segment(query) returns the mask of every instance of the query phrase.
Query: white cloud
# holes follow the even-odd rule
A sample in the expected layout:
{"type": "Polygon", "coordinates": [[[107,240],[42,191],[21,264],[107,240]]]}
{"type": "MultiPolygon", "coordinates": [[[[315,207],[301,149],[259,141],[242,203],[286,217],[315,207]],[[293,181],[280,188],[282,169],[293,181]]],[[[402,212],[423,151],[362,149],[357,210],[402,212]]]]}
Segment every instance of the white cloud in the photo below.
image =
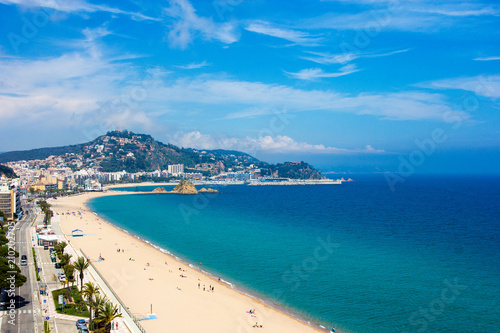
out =
{"type": "Polygon", "coordinates": [[[241,138],[228,137],[220,135],[215,136],[208,134],[203,134],[198,131],[188,132],[189,133],[178,132],[173,136],[169,138],[170,142],[182,147],[191,147],[199,149],[218,149],[237,150],[246,152],[250,154],[266,153],[285,154],[290,153],[313,154],[376,154],[385,153],[385,150],[377,150],[369,145],[363,148],[351,150],[342,148],[331,147],[320,144],[311,144],[304,142],[298,142],[288,136],[278,135],[274,137],[268,136],[263,136],[256,138],[247,137],[241,138]]]}
{"type": "Polygon", "coordinates": [[[333,54],[321,52],[316,52],[308,51],[307,53],[315,55],[315,57],[310,56],[308,57],[300,57],[303,59],[311,61],[317,63],[325,65],[336,64],[345,64],[359,58],[370,58],[390,56],[395,54],[402,53],[409,51],[411,49],[402,49],[389,52],[382,53],[378,53],[370,52],[372,53],[352,52],[347,52],[340,54],[333,54]]]}
{"type": "Polygon", "coordinates": [[[144,128],[154,126],[153,116],[140,108],[144,98],[142,94],[147,93],[142,84],[148,76],[123,61],[124,57],[103,56],[97,40],[111,33],[107,29],[99,28],[94,30],[86,29],[81,33],[85,36],[80,40],[71,42],[79,50],[52,58],[22,59],[11,57],[0,57],[0,118],[14,122],[20,121],[24,124],[36,123],[47,128],[93,126],[104,122],[125,128],[138,124],[144,128]]]}
{"type": "Polygon", "coordinates": [[[333,112],[372,115],[388,119],[401,120],[414,120],[427,119],[442,120],[443,115],[448,112],[454,112],[449,106],[444,96],[440,94],[414,91],[387,93],[372,93],[352,94],[340,93],[330,90],[304,90],[282,85],[214,78],[209,76],[200,76],[193,79],[184,78],[169,82],[156,91],[154,98],[169,103],[197,105],[207,110],[211,107],[216,107],[218,113],[227,112],[225,118],[230,119],[254,117],[273,114],[273,107],[284,107],[290,112],[306,112],[319,110],[333,112]]]}
{"type": "Polygon", "coordinates": [[[339,72],[332,73],[330,72],[325,72],[321,69],[317,68],[304,69],[296,73],[284,72],[297,79],[314,81],[320,78],[333,78],[342,76],[357,72],[360,70],[354,65],[347,65],[340,68],[339,72]]]}
{"type": "Polygon", "coordinates": [[[195,9],[189,1],[185,0],[169,0],[171,7],[164,9],[164,14],[174,19],[174,22],[168,33],[168,41],[172,47],[183,49],[187,48],[192,42],[195,34],[200,34],[205,40],[216,40],[226,44],[230,44],[236,42],[239,38],[236,30],[236,26],[233,22],[219,23],[215,23],[212,18],[201,17],[197,15],[195,9]]]}
{"type": "Polygon", "coordinates": [[[500,75],[479,75],[481,76],[454,78],[421,83],[415,86],[426,88],[437,89],[456,89],[469,91],[480,96],[494,98],[500,98],[500,75]]]}
{"type": "Polygon", "coordinates": [[[186,69],[188,70],[193,69],[197,69],[211,65],[209,64],[205,61],[204,61],[200,63],[194,63],[194,62],[187,65],[182,65],[174,66],[181,69],[186,69]]]}
{"type": "Polygon", "coordinates": [[[65,1],[49,0],[0,0],[0,4],[12,5],[16,5],[29,8],[45,8],[67,13],[86,12],[96,12],[100,11],[129,16],[133,19],[138,20],[146,20],[159,21],[160,19],[150,17],[138,12],[128,12],[115,8],[102,5],[94,5],[82,0],[65,1]]]}
{"type": "Polygon", "coordinates": [[[253,22],[244,28],[249,31],[270,36],[290,41],[296,44],[308,46],[317,46],[324,39],[317,36],[313,36],[307,33],[290,29],[280,28],[271,26],[269,23],[260,21],[256,21],[258,22],[253,22]]]}
{"type": "MultiPolygon", "coordinates": [[[[347,13],[337,13],[329,12],[317,17],[305,19],[296,24],[304,29],[324,29],[357,30],[368,31],[372,33],[377,33],[384,30],[392,30],[426,32],[439,30],[458,25],[466,19],[487,16],[495,17],[500,15],[499,5],[488,5],[466,1],[461,2],[457,1],[400,1],[384,0],[380,1],[366,0],[351,1],[337,0],[351,5],[356,4],[371,5],[371,10],[364,6],[362,11],[347,13]]],[[[482,22],[474,21],[474,25],[482,22]]]]}
{"type": "Polygon", "coordinates": [[[490,57],[480,57],[473,59],[476,61],[491,61],[500,60],[500,56],[492,56],[490,57]]]}

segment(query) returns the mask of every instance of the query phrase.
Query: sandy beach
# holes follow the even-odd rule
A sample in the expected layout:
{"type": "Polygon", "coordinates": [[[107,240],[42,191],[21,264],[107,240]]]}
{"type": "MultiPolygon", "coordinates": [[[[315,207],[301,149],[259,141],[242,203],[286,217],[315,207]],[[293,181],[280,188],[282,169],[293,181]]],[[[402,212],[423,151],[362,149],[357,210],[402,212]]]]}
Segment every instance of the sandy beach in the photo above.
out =
{"type": "Polygon", "coordinates": [[[88,210],[84,203],[89,199],[105,195],[117,195],[112,192],[99,192],[59,198],[51,202],[55,211],[61,215],[61,228],[66,235],[75,229],[83,230],[85,237],[67,237],[74,249],[81,249],[93,261],[96,268],[135,316],[145,318],[151,311],[156,315],[156,319],[141,321],[141,325],[149,332],[235,332],[313,332],[322,332],[278,310],[270,307],[185,264],[111,225],[88,210]],[[65,213],[81,211],[82,216],[65,213]],[[255,314],[248,313],[250,309],[255,309],[255,314]],[[105,260],[97,261],[101,255],[105,260]],[[261,328],[252,327],[257,323],[261,328]]]}

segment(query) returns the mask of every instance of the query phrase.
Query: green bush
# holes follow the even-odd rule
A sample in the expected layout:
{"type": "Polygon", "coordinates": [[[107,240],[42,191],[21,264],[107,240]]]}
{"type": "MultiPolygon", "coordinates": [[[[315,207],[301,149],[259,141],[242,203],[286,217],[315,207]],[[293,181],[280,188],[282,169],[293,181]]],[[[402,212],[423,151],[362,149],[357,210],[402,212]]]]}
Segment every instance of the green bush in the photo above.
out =
{"type": "Polygon", "coordinates": [[[58,290],[52,291],[53,298],[55,307],[58,313],[64,313],[64,314],[88,318],[90,317],[90,314],[84,300],[82,299],[77,287],[73,286],[71,289],[71,294],[74,303],[68,303],[69,296],[69,292],[68,288],[63,288],[58,290]],[[58,304],[58,300],[59,294],[63,294],[66,305],[64,306],[64,310],[62,310],[62,305],[58,304]]]}
{"type": "Polygon", "coordinates": [[[40,275],[39,277],[38,267],[37,263],[36,258],[35,248],[32,248],[33,259],[34,261],[34,265],[37,281],[40,281],[40,275]]]}

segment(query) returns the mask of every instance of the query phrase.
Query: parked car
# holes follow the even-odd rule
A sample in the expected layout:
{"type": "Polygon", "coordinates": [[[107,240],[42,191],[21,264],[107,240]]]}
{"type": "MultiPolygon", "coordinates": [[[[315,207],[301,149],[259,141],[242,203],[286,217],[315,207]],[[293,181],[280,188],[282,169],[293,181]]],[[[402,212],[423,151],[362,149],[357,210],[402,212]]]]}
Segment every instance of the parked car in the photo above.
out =
{"type": "Polygon", "coordinates": [[[52,262],[56,262],[56,257],[53,253],[53,255],[51,255],[51,260],[52,262]]]}
{"type": "Polygon", "coordinates": [[[59,272],[61,273],[58,273],[58,277],[60,282],[66,281],[66,277],[64,273],[63,272],[59,272]]]}
{"type": "Polygon", "coordinates": [[[76,322],[76,327],[79,328],[83,325],[86,325],[86,321],[83,319],[78,319],[76,322]]]}
{"type": "Polygon", "coordinates": [[[55,264],[55,268],[58,269],[60,269],[62,267],[60,262],[56,262],[55,264]]]}

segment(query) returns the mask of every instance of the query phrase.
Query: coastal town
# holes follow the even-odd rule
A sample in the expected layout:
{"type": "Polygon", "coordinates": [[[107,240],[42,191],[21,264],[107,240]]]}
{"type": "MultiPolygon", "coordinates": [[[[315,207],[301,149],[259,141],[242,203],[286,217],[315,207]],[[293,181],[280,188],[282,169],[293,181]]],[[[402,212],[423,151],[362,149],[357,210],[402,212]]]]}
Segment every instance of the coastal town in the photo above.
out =
{"type": "Polygon", "coordinates": [[[176,184],[181,180],[187,180],[196,184],[207,185],[247,184],[252,186],[259,185],[302,185],[339,184],[352,181],[352,179],[328,179],[307,163],[290,161],[274,165],[263,162],[245,153],[234,151],[216,150],[216,151],[180,148],[170,144],[164,144],[155,140],[149,135],[132,133],[128,131],[116,130],[85,144],[55,148],[47,148],[0,154],[0,163],[10,172],[0,172],[0,194],[6,198],[3,210],[13,218],[21,214],[19,199],[35,195],[41,195],[45,197],[52,197],[89,191],[102,191],[105,185],[121,183],[169,183],[176,184]]]}

